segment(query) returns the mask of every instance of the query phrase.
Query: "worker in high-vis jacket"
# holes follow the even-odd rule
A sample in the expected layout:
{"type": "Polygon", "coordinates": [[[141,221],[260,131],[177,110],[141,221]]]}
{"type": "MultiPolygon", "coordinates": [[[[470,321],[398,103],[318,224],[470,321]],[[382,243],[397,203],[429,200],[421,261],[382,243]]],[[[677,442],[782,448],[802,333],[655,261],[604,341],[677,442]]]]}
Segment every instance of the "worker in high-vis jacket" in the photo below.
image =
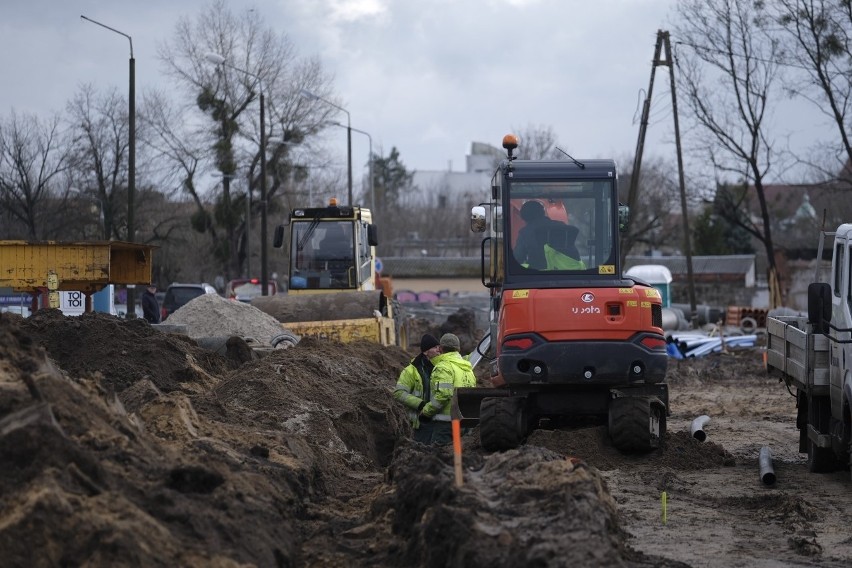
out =
{"type": "Polygon", "coordinates": [[[451,400],[456,387],[476,387],[476,380],[471,363],[459,353],[460,347],[460,342],[458,337],[450,332],[441,336],[440,343],[441,354],[432,359],[433,369],[431,375],[430,385],[431,391],[429,401],[422,409],[420,413],[420,423],[432,423],[431,444],[446,444],[452,442],[451,407],[451,400]]]}
{"type": "Polygon", "coordinates": [[[407,407],[413,431],[413,439],[426,445],[431,442],[433,424],[428,421],[420,421],[419,412],[427,405],[431,392],[430,378],[434,366],[430,360],[440,354],[439,342],[432,334],[424,334],[421,339],[420,346],[420,354],[413,358],[408,366],[404,368],[400,375],[393,394],[394,398],[407,407]]]}

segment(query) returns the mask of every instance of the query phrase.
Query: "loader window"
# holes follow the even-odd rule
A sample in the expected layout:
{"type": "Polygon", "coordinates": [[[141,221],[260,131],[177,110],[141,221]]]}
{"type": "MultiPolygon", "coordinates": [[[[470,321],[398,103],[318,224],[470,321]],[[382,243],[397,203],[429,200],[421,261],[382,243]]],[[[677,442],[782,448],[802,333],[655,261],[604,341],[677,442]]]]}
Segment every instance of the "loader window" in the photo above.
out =
{"type": "Polygon", "coordinates": [[[291,240],[291,289],[345,289],[354,288],[357,284],[353,230],[353,223],[349,221],[322,221],[318,223],[293,223],[292,228],[293,232],[291,240]]]}

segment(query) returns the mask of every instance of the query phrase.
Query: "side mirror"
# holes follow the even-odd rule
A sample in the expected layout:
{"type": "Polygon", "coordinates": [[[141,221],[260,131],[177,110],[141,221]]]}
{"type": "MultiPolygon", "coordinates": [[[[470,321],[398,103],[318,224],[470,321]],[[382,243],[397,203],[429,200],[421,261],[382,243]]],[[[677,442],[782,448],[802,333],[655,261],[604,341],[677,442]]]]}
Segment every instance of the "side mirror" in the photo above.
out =
{"type": "Polygon", "coordinates": [[[284,225],[278,225],[275,230],[273,241],[273,248],[281,248],[283,244],[285,228],[284,225]]]}
{"type": "Polygon", "coordinates": [[[377,230],[376,226],[371,224],[367,226],[368,242],[369,246],[378,246],[377,230]]]}
{"type": "Polygon", "coordinates": [[[629,224],[629,207],[620,203],[618,206],[618,228],[620,232],[626,232],[629,224]]]}
{"type": "Polygon", "coordinates": [[[474,206],[471,210],[471,231],[475,233],[481,233],[485,231],[487,226],[486,213],[485,207],[481,206],[474,206]]]}

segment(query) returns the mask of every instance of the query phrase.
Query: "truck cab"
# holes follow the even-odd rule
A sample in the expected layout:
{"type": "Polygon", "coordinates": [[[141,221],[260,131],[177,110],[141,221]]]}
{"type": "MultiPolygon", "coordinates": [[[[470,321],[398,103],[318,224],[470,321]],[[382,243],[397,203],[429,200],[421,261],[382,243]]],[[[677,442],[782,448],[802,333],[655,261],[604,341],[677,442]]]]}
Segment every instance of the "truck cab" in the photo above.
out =
{"type": "Polygon", "coordinates": [[[829,336],[830,387],[834,394],[832,398],[832,414],[839,417],[846,413],[848,419],[850,401],[852,401],[852,370],[852,314],[852,224],[843,224],[836,230],[832,256],[830,321],[826,321],[827,332],[829,336]]]}

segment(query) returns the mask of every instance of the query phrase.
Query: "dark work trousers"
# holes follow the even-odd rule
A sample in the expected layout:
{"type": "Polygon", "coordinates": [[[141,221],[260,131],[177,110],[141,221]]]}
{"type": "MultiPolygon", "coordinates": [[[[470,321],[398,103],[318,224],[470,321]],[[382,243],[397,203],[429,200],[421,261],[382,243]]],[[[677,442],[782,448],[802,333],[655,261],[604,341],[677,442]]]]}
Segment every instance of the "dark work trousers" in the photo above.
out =
{"type": "Polygon", "coordinates": [[[425,422],[421,421],[418,429],[414,430],[413,435],[413,439],[418,442],[425,444],[430,444],[432,439],[433,427],[433,422],[425,422]]]}

